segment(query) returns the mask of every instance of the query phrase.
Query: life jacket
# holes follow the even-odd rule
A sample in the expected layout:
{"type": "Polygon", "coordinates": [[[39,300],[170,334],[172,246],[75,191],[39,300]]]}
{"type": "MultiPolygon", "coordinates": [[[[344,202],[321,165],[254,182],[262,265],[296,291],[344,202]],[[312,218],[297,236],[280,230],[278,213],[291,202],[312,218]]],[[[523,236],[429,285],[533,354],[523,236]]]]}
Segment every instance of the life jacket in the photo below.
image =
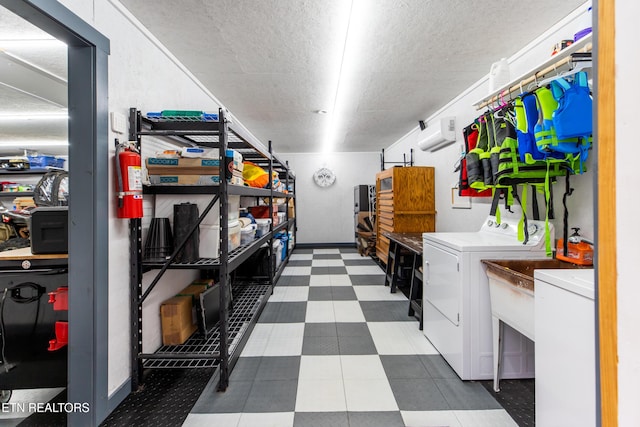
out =
{"type": "Polygon", "coordinates": [[[524,163],[531,164],[538,160],[543,160],[550,157],[561,159],[565,156],[561,153],[543,153],[539,151],[536,142],[534,128],[539,118],[539,114],[536,99],[534,93],[529,92],[518,97],[514,102],[516,134],[517,132],[518,149],[520,156],[520,161],[524,163]]]}
{"type": "Polygon", "coordinates": [[[468,179],[470,187],[479,191],[484,191],[492,188],[496,186],[496,177],[498,173],[500,151],[502,142],[509,134],[508,126],[504,116],[497,116],[492,112],[487,112],[474,121],[478,131],[478,141],[476,147],[467,152],[466,159],[468,179]]]}
{"type": "MultiPolygon", "coordinates": [[[[492,213],[495,212],[496,220],[500,222],[500,211],[496,208],[498,199],[503,198],[507,209],[516,202],[522,206],[522,218],[518,226],[518,238],[525,244],[528,240],[526,211],[527,207],[528,187],[532,187],[534,219],[540,216],[535,195],[542,192],[545,196],[547,224],[553,213],[551,187],[558,177],[573,173],[569,163],[564,159],[556,159],[550,156],[545,160],[535,160],[530,156],[523,162],[519,149],[517,118],[515,107],[502,108],[499,115],[487,112],[476,121],[479,132],[477,147],[468,153],[466,160],[470,185],[475,188],[485,189],[489,188],[493,190],[494,198],[492,213]],[[518,193],[518,187],[522,187],[522,199],[518,193]],[[474,183],[470,180],[474,176],[474,183]]],[[[547,253],[551,254],[552,246],[548,238],[546,243],[547,253]]]]}
{"type": "Polygon", "coordinates": [[[553,114],[553,122],[558,139],[563,140],[577,138],[577,145],[560,146],[553,149],[571,154],[579,154],[581,164],[587,160],[588,150],[591,145],[593,128],[592,107],[592,100],[588,85],[586,72],[577,72],[572,83],[562,78],[558,78],[551,83],[551,89],[554,97],[558,102],[558,107],[553,114]]]}
{"type": "MultiPolygon", "coordinates": [[[[589,142],[589,138],[575,137],[568,137],[562,138],[558,136],[554,120],[554,114],[559,106],[551,90],[545,87],[540,87],[535,92],[535,97],[539,116],[534,128],[537,150],[548,157],[554,157],[552,153],[561,153],[565,155],[566,160],[575,165],[577,160],[577,168],[581,174],[584,170],[583,164],[586,159],[586,155],[588,147],[581,147],[589,142]]],[[[563,113],[562,117],[567,117],[563,113]]]]}
{"type": "MultiPolygon", "coordinates": [[[[469,182],[466,155],[461,158],[460,165],[459,184],[458,186],[459,196],[468,197],[491,197],[492,193],[490,189],[480,191],[471,187],[469,182]]],[[[463,129],[463,136],[465,144],[465,154],[477,147],[479,133],[477,124],[474,123],[463,129]]]]}
{"type": "Polygon", "coordinates": [[[484,158],[488,158],[489,140],[486,115],[478,117],[473,124],[478,131],[477,142],[475,147],[467,151],[465,156],[467,171],[467,178],[470,187],[476,190],[481,191],[491,188],[487,186],[485,180],[485,172],[482,159],[484,158]]]}

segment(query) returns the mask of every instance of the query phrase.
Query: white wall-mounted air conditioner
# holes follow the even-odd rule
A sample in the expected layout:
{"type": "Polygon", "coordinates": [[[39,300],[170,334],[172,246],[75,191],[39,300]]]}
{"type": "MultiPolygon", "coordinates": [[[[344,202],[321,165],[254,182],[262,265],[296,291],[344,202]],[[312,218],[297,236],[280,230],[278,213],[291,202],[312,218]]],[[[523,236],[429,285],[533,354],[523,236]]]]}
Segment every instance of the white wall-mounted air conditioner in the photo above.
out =
{"type": "Polygon", "coordinates": [[[418,141],[418,147],[423,151],[430,151],[432,152],[442,148],[456,141],[455,128],[455,117],[445,117],[447,118],[442,118],[436,121],[435,124],[426,128],[426,132],[430,132],[430,135],[423,137],[419,134],[418,141]]]}

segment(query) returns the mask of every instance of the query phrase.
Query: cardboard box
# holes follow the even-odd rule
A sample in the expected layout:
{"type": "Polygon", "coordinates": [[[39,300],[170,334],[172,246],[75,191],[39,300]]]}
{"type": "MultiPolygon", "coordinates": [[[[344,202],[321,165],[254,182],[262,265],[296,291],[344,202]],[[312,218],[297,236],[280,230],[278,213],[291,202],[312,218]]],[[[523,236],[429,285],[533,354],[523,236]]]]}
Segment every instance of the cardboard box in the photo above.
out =
{"type": "Polygon", "coordinates": [[[149,175],[149,180],[152,185],[167,185],[171,184],[182,185],[219,185],[219,175],[149,175]]]}
{"type": "Polygon", "coordinates": [[[215,175],[219,174],[219,159],[205,158],[146,158],[146,165],[149,175],[215,175]]]}
{"type": "Polygon", "coordinates": [[[288,215],[290,219],[293,218],[295,218],[295,205],[293,199],[289,199],[288,206],[288,215]]]}
{"type": "Polygon", "coordinates": [[[16,197],[13,201],[14,210],[21,210],[30,207],[36,207],[33,197],[16,197]]]}
{"type": "Polygon", "coordinates": [[[238,170],[236,171],[242,172],[244,168],[243,157],[241,153],[235,150],[231,149],[226,149],[226,161],[228,170],[231,171],[238,170]]]}
{"type": "Polygon", "coordinates": [[[199,295],[214,284],[213,279],[198,279],[193,281],[193,282],[176,294],[176,296],[191,296],[194,301],[198,298],[199,295]]]}
{"type": "Polygon", "coordinates": [[[197,325],[193,316],[192,296],[175,296],[165,301],[164,301],[160,307],[163,345],[179,345],[184,343],[197,329],[197,325]]]}

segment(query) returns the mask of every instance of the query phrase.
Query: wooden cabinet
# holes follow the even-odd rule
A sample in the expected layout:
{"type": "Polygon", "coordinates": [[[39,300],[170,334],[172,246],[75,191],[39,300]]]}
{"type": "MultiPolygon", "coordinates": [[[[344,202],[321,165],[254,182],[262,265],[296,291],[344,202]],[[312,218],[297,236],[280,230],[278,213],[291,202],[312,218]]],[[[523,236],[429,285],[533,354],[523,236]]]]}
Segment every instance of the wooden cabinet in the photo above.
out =
{"type": "Polygon", "coordinates": [[[400,233],[411,232],[428,232],[435,231],[435,206],[434,167],[395,167],[379,172],[376,176],[376,231],[377,237],[376,254],[381,261],[386,264],[389,250],[389,239],[381,235],[384,231],[400,233]]]}

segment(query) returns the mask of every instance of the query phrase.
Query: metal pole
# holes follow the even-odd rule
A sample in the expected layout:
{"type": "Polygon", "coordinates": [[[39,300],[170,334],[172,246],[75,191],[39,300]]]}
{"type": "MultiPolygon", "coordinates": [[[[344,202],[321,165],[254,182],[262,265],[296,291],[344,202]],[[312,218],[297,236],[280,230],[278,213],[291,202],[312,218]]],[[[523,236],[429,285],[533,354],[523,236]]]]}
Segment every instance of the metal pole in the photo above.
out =
{"type": "Polygon", "coordinates": [[[219,317],[220,345],[220,377],[218,387],[218,391],[225,391],[229,383],[229,359],[228,314],[228,293],[230,290],[230,278],[228,266],[229,251],[228,202],[227,182],[226,175],[227,171],[226,156],[228,141],[228,125],[226,121],[224,109],[220,108],[219,113],[220,132],[219,139],[219,152],[220,166],[219,170],[220,210],[220,288],[220,313],[219,317]]]}

